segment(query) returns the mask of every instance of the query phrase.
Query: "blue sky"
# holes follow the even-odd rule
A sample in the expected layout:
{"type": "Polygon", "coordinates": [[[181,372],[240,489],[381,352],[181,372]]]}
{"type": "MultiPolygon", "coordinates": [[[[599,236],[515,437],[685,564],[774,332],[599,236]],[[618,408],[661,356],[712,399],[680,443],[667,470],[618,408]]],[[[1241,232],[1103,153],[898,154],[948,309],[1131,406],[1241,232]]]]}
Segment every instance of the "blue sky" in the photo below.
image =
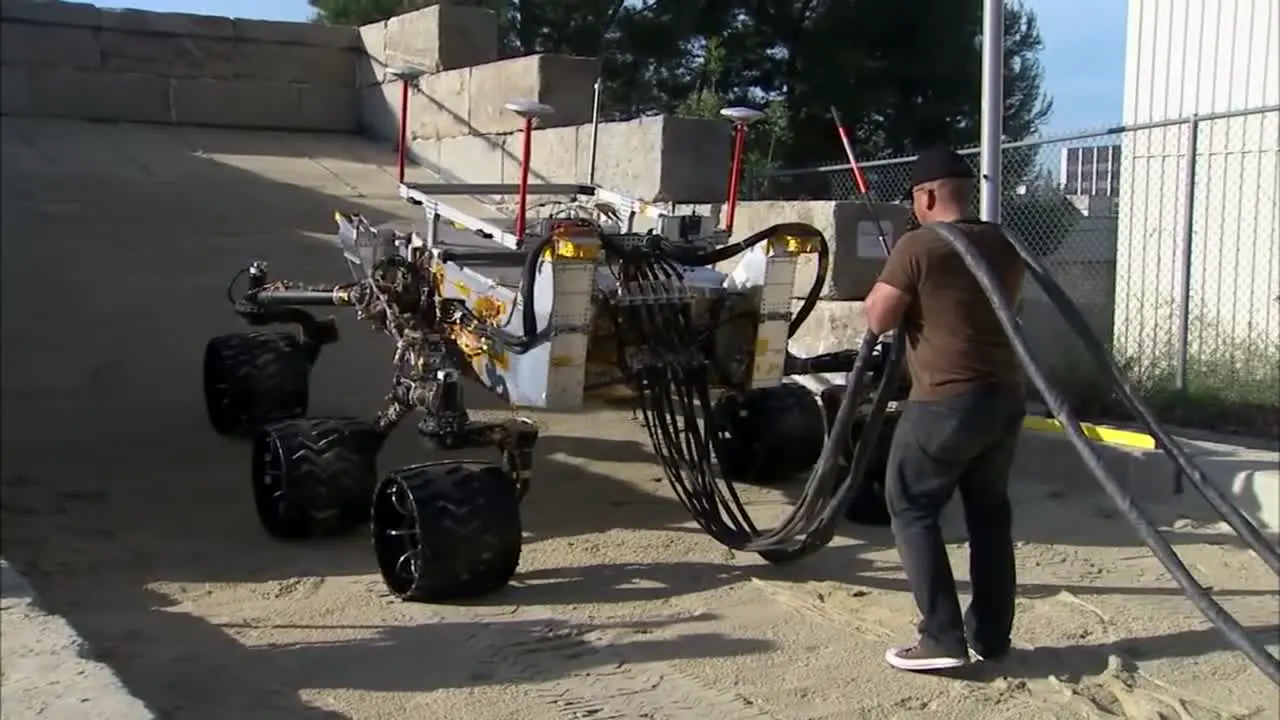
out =
{"type": "MultiPolygon", "coordinates": [[[[1037,12],[1046,46],[1042,58],[1046,73],[1046,89],[1055,99],[1055,110],[1047,128],[1048,134],[1059,134],[1114,125],[1120,122],[1122,107],[1125,28],[1127,5],[1126,0],[1024,0],[1037,12]]],[[[130,7],[142,9],[277,20],[306,20],[311,13],[306,0],[132,0],[116,1],[107,0],[94,3],[104,7],[130,7]]]]}

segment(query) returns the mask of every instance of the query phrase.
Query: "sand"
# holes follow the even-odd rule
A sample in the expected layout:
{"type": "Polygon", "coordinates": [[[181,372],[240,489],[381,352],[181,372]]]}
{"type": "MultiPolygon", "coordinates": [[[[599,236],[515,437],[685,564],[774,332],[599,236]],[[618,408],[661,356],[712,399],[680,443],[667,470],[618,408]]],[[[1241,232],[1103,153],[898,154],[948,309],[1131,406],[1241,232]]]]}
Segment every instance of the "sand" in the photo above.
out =
{"type": "MultiPolygon", "coordinates": [[[[533,488],[524,505],[526,551],[519,576],[507,590],[463,606],[405,604],[385,595],[366,536],[286,544],[265,537],[252,513],[246,444],[217,437],[206,426],[200,393],[200,354],[207,337],[239,328],[222,295],[228,278],[249,258],[267,259],[282,277],[337,280],[344,270],[338,253],[323,242],[334,206],[384,217],[406,210],[394,200],[388,155],[352,139],[6,120],[3,127],[3,555],[25,573],[49,609],[65,616],[130,689],[162,718],[396,718],[549,720],[553,718],[777,719],[934,718],[1278,718],[1277,690],[1203,620],[1082,471],[1076,489],[1016,480],[1020,586],[1014,656],[940,677],[905,674],[882,663],[885,647],[912,638],[915,612],[886,529],[846,527],[832,547],[794,567],[770,568],[754,556],[727,551],[694,528],[663,482],[633,417],[621,411],[534,415],[544,429],[533,488]]],[[[1177,507],[1150,508],[1189,566],[1235,616],[1276,651],[1277,580],[1222,527],[1178,517],[1177,507]]],[[[327,350],[314,375],[315,414],[369,414],[377,408],[387,374],[388,343],[345,318],[342,344],[327,350]]],[[[407,427],[381,458],[383,470],[428,458],[407,427]]],[[[947,535],[963,590],[966,556],[962,530],[951,521],[947,535]]],[[[759,514],[778,513],[785,493],[757,490],[747,493],[759,514]]],[[[5,718],[29,716],[6,703],[5,718]]],[[[495,407],[473,391],[473,403],[495,407]]]]}

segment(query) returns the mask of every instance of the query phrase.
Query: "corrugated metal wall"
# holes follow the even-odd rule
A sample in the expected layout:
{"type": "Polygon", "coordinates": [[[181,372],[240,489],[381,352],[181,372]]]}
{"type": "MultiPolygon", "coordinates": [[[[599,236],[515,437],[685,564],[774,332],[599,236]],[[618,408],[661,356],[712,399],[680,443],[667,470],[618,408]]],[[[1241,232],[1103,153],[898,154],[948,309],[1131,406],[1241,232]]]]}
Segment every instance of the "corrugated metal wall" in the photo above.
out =
{"type": "MultiPolygon", "coordinates": [[[[1123,141],[1116,290],[1116,341],[1118,354],[1136,359],[1148,375],[1168,375],[1179,342],[1178,321],[1185,303],[1191,312],[1188,342],[1191,382],[1223,384],[1270,383],[1280,363],[1280,113],[1275,110],[1128,133],[1123,141]],[[1190,241],[1191,286],[1185,292],[1182,281],[1186,242],[1190,241]],[[1194,168],[1187,165],[1194,147],[1194,168]]],[[[1132,124],[1280,105],[1280,0],[1129,0],[1124,122],[1132,124]]]]}

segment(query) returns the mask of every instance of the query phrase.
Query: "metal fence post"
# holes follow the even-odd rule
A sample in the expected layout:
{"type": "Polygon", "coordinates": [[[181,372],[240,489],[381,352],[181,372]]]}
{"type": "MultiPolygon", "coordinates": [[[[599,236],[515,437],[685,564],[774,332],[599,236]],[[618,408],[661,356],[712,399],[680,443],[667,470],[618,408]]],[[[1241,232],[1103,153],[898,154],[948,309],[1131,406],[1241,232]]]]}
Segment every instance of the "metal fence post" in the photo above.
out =
{"type": "Polygon", "coordinates": [[[1187,156],[1184,172],[1183,185],[1187,194],[1183,211],[1183,233],[1179,256],[1179,295],[1176,342],[1175,377],[1175,389],[1180,392],[1186,392],[1188,383],[1189,337],[1190,330],[1192,269],[1192,252],[1195,218],[1195,190],[1200,118],[1192,114],[1187,125],[1188,131],[1187,156]]]}
{"type": "Polygon", "coordinates": [[[601,106],[602,78],[599,74],[594,82],[589,154],[589,162],[587,184],[594,185],[596,176],[597,156],[601,106]]]}
{"type": "Polygon", "coordinates": [[[995,223],[1001,222],[1001,167],[1004,109],[1004,90],[1003,83],[1004,63],[1003,44],[1004,22],[1004,0],[983,0],[982,71],[980,123],[981,127],[980,174],[980,216],[982,220],[995,223]]]}

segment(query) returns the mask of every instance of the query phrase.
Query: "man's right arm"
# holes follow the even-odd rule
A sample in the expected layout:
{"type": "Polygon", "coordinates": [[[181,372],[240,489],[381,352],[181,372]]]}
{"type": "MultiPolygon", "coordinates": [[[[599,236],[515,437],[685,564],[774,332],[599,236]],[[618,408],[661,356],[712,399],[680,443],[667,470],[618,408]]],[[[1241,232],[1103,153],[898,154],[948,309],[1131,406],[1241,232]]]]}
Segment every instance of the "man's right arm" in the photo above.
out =
{"type": "Polygon", "coordinates": [[[918,230],[905,234],[895,243],[877,280],[867,297],[864,304],[868,328],[878,336],[897,327],[917,293],[922,274],[921,255],[922,232],[918,230]]]}

